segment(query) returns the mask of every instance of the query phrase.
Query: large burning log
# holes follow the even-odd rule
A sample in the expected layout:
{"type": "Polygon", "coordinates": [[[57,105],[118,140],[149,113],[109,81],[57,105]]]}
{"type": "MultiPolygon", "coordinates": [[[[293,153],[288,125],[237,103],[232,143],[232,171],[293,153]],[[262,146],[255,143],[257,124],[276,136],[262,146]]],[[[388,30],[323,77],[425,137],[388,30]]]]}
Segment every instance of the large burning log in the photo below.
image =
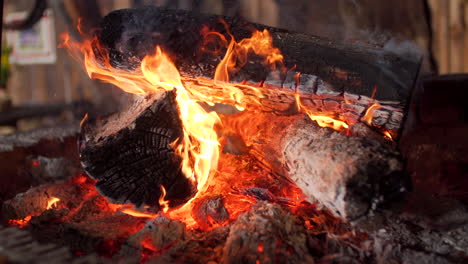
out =
{"type": "Polygon", "coordinates": [[[91,120],[85,120],[83,125],[82,138],[80,144],[81,160],[84,168],[89,175],[98,180],[96,186],[99,191],[116,203],[132,203],[138,206],[144,204],[157,207],[159,199],[163,196],[163,187],[167,192],[166,199],[170,200],[172,205],[179,204],[187,200],[193,193],[192,183],[184,175],[181,170],[179,157],[175,154],[171,144],[182,135],[182,129],[173,92],[157,93],[144,97],[138,98],[127,110],[91,124],[91,120]]]}
{"type": "MultiPolygon", "coordinates": [[[[333,89],[337,92],[348,92],[370,97],[375,87],[379,87],[375,97],[380,100],[400,101],[407,98],[413,85],[419,66],[419,58],[400,57],[393,53],[377,48],[338,43],[312,36],[252,23],[236,18],[204,15],[181,10],[162,9],[153,7],[146,7],[142,9],[127,9],[115,11],[106,16],[101,24],[102,28],[98,34],[100,42],[109,49],[111,60],[115,66],[128,68],[129,66],[138,67],[140,59],[149,54],[153,54],[155,46],[159,45],[173,56],[171,57],[182,72],[194,76],[214,77],[214,71],[225,53],[221,52],[215,56],[210,52],[202,52],[207,49],[203,27],[212,31],[221,33],[229,40],[229,32],[237,40],[249,38],[254,30],[262,31],[266,29],[270,32],[273,38],[273,43],[284,55],[286,67],[291,68],[296,66],[294,71],[318,76],[333,85],[333,89]]],[[[232,77],[241,81],[245,79],[259,81],[265,80],[270,72],[258,67],[254,69],[247,66],[232,77]]]]}
{"type": "Polygon", "coordinates": [[[169,10],[149,7],[144,9],[129,9],[114,11],[105,17],[97,34],[99,42],[105,49],[113,66],[125,70],[133,70],[139,67],[143,58],[154,53],[156,46],[161,46],[164,52],[168,53],[183,77],[182,81],[185,86],[196,86],[195,90],[215,103],[232,103],[225,96],[220,99],[224,87],[215,84],[212,79],[215,75],[216,68],[223,59],[228,41],[234,39],[238,41],[251,37],[252,31],[268,30],[272,36],[273,46],[279,49],[284,57],[284,69],[272,72],[270,68],[261,65],[259,57],[251,56],[246,64],[229,73],[229,78],[245,96],[246,107],[256,107],[271,111],[288,111],[298,98],[301,104],[312,112],[331,115],[354,122],[359,122],[370,105],[377,103],[379,107],[371,114],[368,123],[391,131],[394,137],[399,130],[404,117],[403,112],[417,76],[419,65],[419,58],[408,57],[402,58],[391,52],[376,48],[337,43],[311,36],[256,24],[234,18],[196,14],[180,10],[169,10]],[[216,43],[214,48],[210,46],[217,41],[222,43],[216,43]],[[252,92],[252,87],[258,90],[252,92]]]}
{"type": "Polygon", "coordinates": [[[278,173],[286,176],[301,188],[311,202],[318,201],[327,207],[338,216],[351,220],[361,217],[375,209],[377,205],[390,200],[405,190],[409,188],[409,180],[403,171],[404,167],[401,156],[392,145],[382,140],[370,137],[350,137],[328,128],[321,128],[307,117],[299,115],[289,117],[285,116],[279,116],[269,113],[244,112],[236,115],[232,115],[223,118],[224,125],[228,128],[225,132],[227,136],[234,134],[240,135],[250,153],[278,173]]]}

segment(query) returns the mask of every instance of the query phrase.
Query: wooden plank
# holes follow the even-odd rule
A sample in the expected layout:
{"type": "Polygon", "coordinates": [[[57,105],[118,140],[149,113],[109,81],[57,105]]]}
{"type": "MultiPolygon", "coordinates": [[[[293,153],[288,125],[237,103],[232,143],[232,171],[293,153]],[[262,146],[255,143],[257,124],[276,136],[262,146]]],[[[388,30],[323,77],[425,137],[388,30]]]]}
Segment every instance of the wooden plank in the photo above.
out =
{"type": "Polygon", "coordinates": [[[450,42],[450,53],[450,73],[459,73],[463,72],[464,45],[463,12],[463,0],[451,0],[445,2],[449,3],[449,20],[450,30],[449,28],[450,36],[449,38],[450,42]]]}
{"type": "Polygon", "coordinates": [[[464,5],[463,8],[465,23],[465,28],[464,37],[465,35],[464,45],[463,52],[464,50],[463,59],[463,63],[464,61],[463,68],[463,72],[468,72],[468,1],[466,1],[462,4],[464,5]]]}
{"type": "Polygon", "coordinates": [[[448,9],[449,1],[444,1],[430,0],[433,13],[434,25],[434,29],[435,47],[437,51],[437,57],[439,65],[439,74],[447,73],[450,71],[449,52],[448,46],[449,38],[449,28],[448,24],[449,22],[448,13],[448,9]]]}

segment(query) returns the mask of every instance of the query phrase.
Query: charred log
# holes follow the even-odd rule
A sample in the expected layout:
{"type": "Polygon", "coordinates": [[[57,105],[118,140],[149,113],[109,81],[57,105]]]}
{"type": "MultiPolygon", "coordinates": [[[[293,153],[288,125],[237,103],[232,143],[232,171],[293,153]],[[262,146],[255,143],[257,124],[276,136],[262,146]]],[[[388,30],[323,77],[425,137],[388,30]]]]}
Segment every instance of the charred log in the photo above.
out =
{"type": "Polygon", "coordinates": [[[251,113],[246,112],[223,119],[224,126],[237,129],[226,133],[237,133],[242,137],[251,154],[279,174],[286,176],[300,188],[311,202],[318,201],[327,207],[337,215],[349,220],[356,219],[374,210],[377,205],[390,200],[408,188],[409,181],[403,170],[403,162],[400,154],[392,145],[381,140],[367,137],[349,137],[328,128],[321,128],[307,117],[299,115],[290,117],[276,116],[272,114],[251,113]],[[252,129],[242,129],[251,125],[252,129]]]}
{"type": "Polygon", "coordinates": [[[392,131],[392,136],[397,135],[404,117],[404,110],[419,70],[419,58],[402,58],[390,52],[371,47],[364,47],[325,40],[316,37],[251,23],[234,18],[196,14],[181,10],[167,10],[152,7],[143,9],[129,9],[114,11],[105,17],[97,34],[99,40],[108,51],[112,65],[127,70],[133,70],[139,66],[143,57],[153,53],[157,45],[161,46],[165,52],[169,53],[182,74],[184,86],[197,85],[197,92],[211,96],[220,92],[222,88],[216,88],[212,80],[200,79],[199,77],[213,78],[215,69],[225,52],[207,52],[205,37],[202,32],[206,29],[222,33],[228,41],[231,34],[237,41],[250,37],[252,31],[268,29],[272,34],[274,46],[279,48],[284,55],[286,71],[273,72],[260,64],[259,58],[251,57],[249,63],[236,72],[230,73],[230,79],[235,83],[242,83],[260,89],[261,97],[244,86],[237,87],[246,95],[247,107],[259,106],[248,102],[261,102],[261,108],[271,111],[289,111],[295,102],[297,93],[302,104],[315,112],[332,115],[343,120],[349,120],[354,123],[360,121],[370,104],[377,103],[382,106],[373,114],[371,124],[392,131]],[[208,85],[209,89],[199,87],[208,85]]]}
{"type": "Polygon", "coordinates": [[[84,124],[80,146],[81,160],[84,168],[89,175],[97,180],[96,187],[101,193],[115,203],[132,203],[138,206],[147,205],[158,207],[158,200],[162,196],[161,185],[168,191],[165,199],[170,201],[171,206],[183,203],[189,199],[193,193],[194,186],[184,175],[181,170],[180,158],[175,154],[172,145],[182,134],[182,126],[178,114],[174,91],[161,94],[153,94],[146,97],[137,99],[132,106],[125,111],[97,122],[93,126],[89,120],[84,124]]]}
{"type": "MultiPolygon", "coordinates": [[[[213,59],[213,53],[203,54],[205,44],[202,33],[202,29],[205,25],[209,29],[225,35],[226,39],[230,39],[227,31],[226,23],[235,39],[239,40],[250,37],[252,31],[268,29],[273,36],[274,46],[281,50],[285,58],[286,67],[290,69],[296,67],[295,71],[306,74],[315,75],[330,83],[338,93],[349,92],[370,97],[375,87],[378,87],[376,99],[383,100],[404,101],[408,96],[415,80],[419,66],[419,58],[402,58],[393,53],[372,47],[365,47],[324,40],[317,37],[252,23],[237,18],[203,15],[181,10],[162,9],[153,7],[146,7],[141,9],[127,9],[115,11],[109,14],[104,18],[98,35],[99,39],[110,52],[111,61],[116,65],[126,67],[139,65],[137,59],[141,59],[146,55],[154,53],[156,45],[160,45],[163,49],[171,54],[181,71],[192,76],[214,76],[214,68],[219,62],[221,58],[213,59]]],[[[237,80],[254,80],[258,82],[266,79],[268,72],[263,71],[263,77],[256,68],[256,71],[247,68],[238,73],[237,80]]]]}

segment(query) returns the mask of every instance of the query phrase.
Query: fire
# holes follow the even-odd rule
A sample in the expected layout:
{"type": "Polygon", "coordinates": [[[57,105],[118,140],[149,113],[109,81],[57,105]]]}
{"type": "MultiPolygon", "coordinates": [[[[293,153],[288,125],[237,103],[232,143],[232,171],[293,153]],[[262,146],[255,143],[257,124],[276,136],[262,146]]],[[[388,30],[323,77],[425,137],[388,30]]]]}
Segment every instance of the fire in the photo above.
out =
{"type": "MultiPolygon", "coordinates": [[[[154,55],[147,56],[142,60],[140,68],[133,72],[123,71],[112,66],[107,52],[100,44],[96,38],[86,40],[82,43],[73,42],[68,35],[64,35],[62,46],[67,47],[70,54],[75,58],[81,59],[79,53],[83,54],[83,62],[89,77],[116,85],[126,92],[136,94],[146,94],[164,90],[176,90],[176,100],[179,107],[180,115],[183,126],[183,137],[173,142],[176,153],[182,157],[182,170],[185,176],[196,184],[198,192],[192,200],[196,198],[199,193],[206,191],[207,182],[212,172],[216,171],[219,155],[219,148],[220,144],[214,126],[220,122],[218,115],[214,112],[207,112],[198,102],[200,101],[212,104],[218,100],[203,96],[194,89],[200,87],[184,86],[181,76],[176,67],[160,47],[156,47],[154,55]]],[[[230,72],[234,72],[247,63],[248,54],[253,53],[264,57],[264,63],[275,69],[275,63],[282,63],[283,57],[278,49],[273,47],[272,38],[268,30],[253,32],[253,37],[236,42],[232,34],[226,54],[216,69],[214,78],[216,84],[223,88],[223,98],[230,98],[239,109],[244,109],[243,92],[238,88],[228,84],[230,72]]],[[[218,33],[222,43],[228,43],[224,36],[218,33]]],[[[163,208],[167,208],[167,201],[159,201],[163,208]]],[[[190,205],[190,200],[181,210],[190,205]]]]}
{"type": "Polygon", "coordinates": [[[375,103],[369,107],[366,111],[365,115],[363,116],[361,120],[371,126],[372,124],[373,117],[375,110],[379,109],[381,108],[380,104],[376,103],[375,103]]]}
{"type": "MultiPolygon", "coordinates": [[[[23,228],[28,225],[34,215],[35,216],[39,215],[43,212],[37,212],[37,213],[29,215],[22,219],[10,220],[8,222],[9,225],[16,226],[20,228],[23,228]]],[[[48,200],[46,207],[43,211],[51,209],[60,201],[60,199],[56,197],[52,197],[52,198],[48,200]]]]}
{"type": "Polygon", "coordinates": [[[333,129],[338,131],[343,130],[345,130],[349,128],[349,126],[346,122],[334,119],[334,118],[327,116],[315,114],[315,113],[301,104],[299,94],[296,92],[295,94],[296,102],[298,110],[303,112],[307,114],[311,119],[312,120],[317,122],[317,124],[321,127],[328,127],[333,128],[333,129]]]}
{"type": "Polygon", "coordinates": [[[10,220],[9,219],[8,224],[14,226],[21,228],[25,228],[23,227],[27,226],[30,221],[32,217],[32,215],[28,215],[28,216],[22,219],[14,220],[10,220]]]}
{"type": "Polygon", "coordinates": [[[384,133],[385,137],[386,137],[391,141],[393,141],[393,138],[390,132],[388,131],[384,131],[384,133]]]}
{"type": "MultiPolygon", "coordinates": [[[[113,84],[126,92],[139,95],[175,90],[180,119],[182,123],[183,135],[171,144],[175,151],[182,159],[182,170],[184,174],[197,188],[197,194],[180,208],[169,208],[169,202],[165,200],[166,192],[164,186],[160,186],[162,194],[158,201],[161,209],[168,217],[184,221],[189,229],[198,226],[191,214],[194,201],[208,191],[208,187],[215,185],[212,180],[218,171],[221,141],[215,130],[215,126],[223,125],[217,113],[207,111],[199,102],[211,105],[218,103],[231,104],[241,111],[252,105],[261,106],[260,99],[265,96],[262,89],[245,83],[239,84],[233,84],[229,83],[231,75],[247,64],[250,54],[255,54],[263,59],[262,63],[268,68],[285,72],[282,55],[279,49],[273,46],[273,38],[267,30],[253,32],[250,38],[242,39],[238,43],[226,27],[230,40],[218,32],[211,32],[205,27],[201,34],[211,41],[216,41],[217,48],[212,52],[218,54],[223,48],[227,51],[216,68],[213,80],[201,77],[194,79],[181,75],[175,65],[161,47],[156,46],[154,53],[143,58],[140,67],[130,72],[112,66],[107,51],[101,45],[96,37],[78,43],[71,41],[68,35],[63,35],[63,45],[75,59],[82,60],[89,77],[113,84]],[[255,95],[256,99],[249,95],[249,101],[245,100],[245,92],[255,95]],[[216,87],[216,93],[203,93],[207,89],[212,89],[216,87]]],[[[340,131],[348,129],[349,125],[345,122],[323,114],[317,114],[300,103],[300,95],[296,91],[295,96],[298,110],[305,113],[321,127],[329,127],[340,131]]],[[[225,204],[231,216],[241,212],[238,207],[248,206],[254,202],[251,198],[241,196],[235,202],[225,204]]],[[[140,211],[124,206],[117,209],[121,212],[138,217],[155,218],[157,214],[140,211]]],[[[300,72],[295,76],[297,87],[300,80],[300,72]]]]}
{"type": "Polygon", "coordinates": [[[46,209],[48,210],[53,208],[53,206],[55,206],[60,200],[60,199],[56,197],[53,197],[48,201],[46,209]]]}
{"type": "Polygon", "coordinates": [[[169,208],[169,201],[165,200],[166,192],[166,191],[163,185],[161,185],[161,192],[162,192],[161,196],[159,200],[159,204],[162,209],[161,209],[164,213],[168,213],[167,212],[169,208]]]}
{"type": "Polygon", "coordinates": [[[120,209],[120,212],[136,217],[151,218],[155,218],[159,215],[156,214],[144,212],[141,212],[137,210],[130,208],[124,208],[120,209]]]}
{"type": "Polygon", "coordinates": [[[80,128],[84,126],[82,125],[87,121],[88,117],[88,113],[86,113],[80,122],[80,128]]]}
{"type": "Polygon", "coordinates": [[[317,122],[318,125],[322,127],[330,127],[336,130],[347,129],[350,127],[345,122],[331,118],[332,117],[318,115],[314,115],[306,111],[306,115],[307,113],[311,119],[317,122]]]}

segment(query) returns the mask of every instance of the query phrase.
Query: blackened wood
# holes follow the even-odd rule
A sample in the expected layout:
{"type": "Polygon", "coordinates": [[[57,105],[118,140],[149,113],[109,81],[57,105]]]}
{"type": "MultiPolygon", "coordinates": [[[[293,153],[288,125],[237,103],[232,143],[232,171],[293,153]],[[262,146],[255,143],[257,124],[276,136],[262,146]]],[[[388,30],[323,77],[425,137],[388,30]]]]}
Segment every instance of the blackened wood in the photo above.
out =
{"type": "Polygon", "coordinates": [[[145,205],[158,206],[158,201],[162,194],[161,185],[166,189],[167,193],[165,199],[170,201],[170,205],[176,205],[184,202],[190,198],[193,193],[194,184],[185,177],[181,170],[181,158],[175,154],[171,144],[182,136],[182,126],[175,100],[175,92],[167,92],[154,94],[139,98],[126,110],[102,120],[94,122],[89,119],[84,123],[80,145],[81,160],[84,168],[89,175],[97,180],[96,187],[101,193],[115,203],[132,203],[138,206],[145,205]]]}
{"type": "MultiPolygon", "coordinates": [[[[202,76],[213,77],[214,70],[224,52],[215,57],[212,53],[202,53],[204,43],[201,31],[204,26],[225,35],[229,39],[225,25],[220,19],[226,21],[230,31],[237,41],[250,37],[253,30],[260,30],[267,29],[272,33],[274,45],[280,49],[285,58],[285,64],[287,68],[296,67],[294,71],[317,76],[331,84],[337,93],[346,92],[359,95],[371,96],[377,86],[376,99],[398,101],[405,105],[418,73],[420,58],[400,57],[393,53],[376,48],[335,42],[308,35],[252,23],[236,18],[203,15],[181,10],[162,9],[153,7],[146,7],[141,9],[125,9],[112,12],[103,19],[98,35],[99,39],[109,51],[112,64],[124,68],[138,67],[140,60],[146,55],[154,53],[156,45],[160,45],[164,50],[170,54],[176,65],[182,72],[191,76],[202,76]]],[[[269,71],[258,67],[245,67],[232,78],[241,81],[245,79],[260,81],[265,79],[269,71]]]]}
{"type": "Polygon", "coordinates": [[[350,137],[328,128],[322,128],[317,125],[306,116],[297,115],[289,117],[279,116],[269,113],[244,113],[221,118],[225,127],[238,129],[225,132],[240,135],[249,149],[250,154],[266,164],[275,172],[286,176],[300,188],[312,203],[317,201],[329,208],[334,214],[349,220],[353,220],[365,215],[375,209],[377,205],[390,201],[404,191],[408,189],[409,181],[403,170],[403,160],[398,151],[390,144],[384,141],[369,137],[350,137]],[[256,129],[245,129],[249,127],[256,129]]]}

